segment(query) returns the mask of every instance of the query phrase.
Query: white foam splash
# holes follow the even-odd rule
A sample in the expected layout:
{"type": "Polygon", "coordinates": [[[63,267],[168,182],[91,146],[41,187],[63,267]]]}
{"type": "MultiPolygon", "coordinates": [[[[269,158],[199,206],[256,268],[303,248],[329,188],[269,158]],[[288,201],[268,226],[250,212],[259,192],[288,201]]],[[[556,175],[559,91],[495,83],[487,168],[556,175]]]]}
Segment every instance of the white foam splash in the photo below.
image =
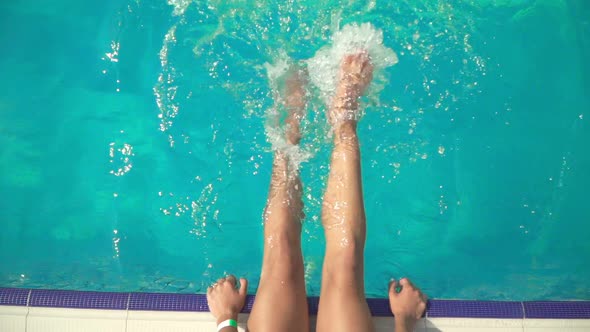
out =
{"type": "Polygon", "coordinates": [[[368,53],[374,68],[374,77],[378,74],[381,69],[394,65],[398,62],[398,58],[396,54],[392,49],[388,48],[383,45],[383,34],[381,30],[377,29],[370,23],[364,23],[360,25],[356,24],[345,25],[340,31],[335,32],[331,39],[332,44],[322,48],[313,57],[307,61],[310,78],[314,85],[318,87],[325,102],[328,103],[335,91],[341,61],[345,55],[358,53],[363,51],[368,53]]]}
{"type": "Polygon", "coordinates": [[[267,110],[265,115],[266,117],[265,131],[268,142],[270,143],[273,151],[279,151],[283,153],[288,157],[290,170],[298,170],[300,164],[308,160],[312,155],[309,151],[305,151],[298,144],[294,145],[287,142],[285,136],[286,127],[281,124],[281,112],[284,111],[281,106],[283,102],[280,92],[280,82],[288,72],[293,62],[286,54],[281,54],[274,64],[266,63],[264,66],[266,70],[273,97],[275,101],[274,105],[267,110]]]}
{"type": "Polygon", "coordinates": [[[287,54],[282,54],[274,64],[266,63],[263,65],[266,70],[268,79],[272,90],[278,92],[278,82],[279,78],[283,76],[288,70],[291,62],[286,55],[287,54]]]}
{"type": "Polygon", "coordinates": [[[176,16],[180,16],[184,15],[185,12],[189,6],[192,2],[192,0],[168,0],[168,4],[175,7],[174,8],[173,15],[176,16]]]}

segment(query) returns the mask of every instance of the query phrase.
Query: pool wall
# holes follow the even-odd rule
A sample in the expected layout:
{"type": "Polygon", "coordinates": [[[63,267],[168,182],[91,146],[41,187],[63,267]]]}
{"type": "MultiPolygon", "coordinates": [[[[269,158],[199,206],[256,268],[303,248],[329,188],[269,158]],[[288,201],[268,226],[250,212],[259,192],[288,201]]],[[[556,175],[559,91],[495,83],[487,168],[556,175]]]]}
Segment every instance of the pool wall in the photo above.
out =
{"type": "MultiPolygon", "coordinates": [[[[123,293],[32,289],[0,288],[0,332],[105,331],[123,332],[146,331],[215,331],[216,327],[213,318],[208,311],[206,296],[201,294],[139,293],[123,293]]],[[[430,300],[424,319],[420,321],[416,331],[488,331],[492,330],[505,331],[590,331],[590,301],[529,301],[519,302],[497,301],[430,300]]],[[[387,299],[368,299],[369,306],[374,317],[377,331],[393,331],[393,320],[387,299]]],[[[254,301],[254,296],[248,296],[246,305],[239,319],[240,331],[244,331],[245,324],[254,301]]],[[[309,297],[309,308],[313,324],[320,300],[316,297],[309,297]]]]}

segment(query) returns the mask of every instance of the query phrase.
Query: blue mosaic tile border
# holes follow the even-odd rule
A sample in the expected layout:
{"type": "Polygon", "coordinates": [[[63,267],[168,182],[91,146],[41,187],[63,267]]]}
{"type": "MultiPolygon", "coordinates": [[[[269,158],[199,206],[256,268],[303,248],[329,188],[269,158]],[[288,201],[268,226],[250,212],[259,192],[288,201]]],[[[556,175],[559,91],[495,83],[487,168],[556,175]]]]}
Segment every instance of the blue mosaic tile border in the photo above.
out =
{"type": "Polygon", "coordinates": [[[207,301],[205,296],[194,294],[180,294],[158,293],[131,293],[128,310],[144,310],[167,311],[195,311],[199,312],[208,310],[207,301]]]}
{"type": "Polygon", "coordinates": [[[378,299],[368,298],[367,301],[370,310],[373,316],[383,317],[392,316],[388,299],[378,299]]]}
{"type": "Polygon", "coordinates": [[[30,290],[28,289],[1,288],[0,288],[0,305],[23,306],[28,306],[28,301],[30,290]]]}
{"type": "MultiPolygon", "coordinates": [[[[177,311],[202,312],[210,311],[204,294],[140,293],[124,293],[56,290],[5,288],[0,288],[0,305],[43,307],[128,310],[177,311]]],[[[427,308],[426,317],[485,318],[516,319],[530,318],[551,319],[590,319],[590,301],[534,301],[522,302],[488,301],[442,300],[430,300],[427,308]]],[[[388,299],[367,299],[371,311],[374,316],[391,316],[388,299]]],[[[316,314],[319,306],[319,297],[309,297],[308,304],[310,314],[316,314]]],[[[244,313],[251,312],[255,297],[251,295],[247,297],[244,313]]]]}
{"type": "Polygon", "coordinates": [[[427,317],[466,317],[489,318],[522,319],[525,316],[522,304],[521,302],[487,301],[475,301],[453,300],[434,300],[429,302],[429,307],[427,311],[427,317]]]}
{"type": "Polygon", "coordinates": [[[523,307],[527,318],[539,318],[568,319],[582,319],[580,318],[590,319],[590,301],[569,301],[565,302],[557,301],[532,301],[530,302],[523,302],[523,307]]]}
{"type": "Polygon", "coordinates": [[[128,305],[129,293],[118,293],[82,291],[49,290],[37,289],[33,289],[31,294],[29,306],[36,307],[50,307],[73,308],[100,309],[106,309],[125,310],[128,305]]]}

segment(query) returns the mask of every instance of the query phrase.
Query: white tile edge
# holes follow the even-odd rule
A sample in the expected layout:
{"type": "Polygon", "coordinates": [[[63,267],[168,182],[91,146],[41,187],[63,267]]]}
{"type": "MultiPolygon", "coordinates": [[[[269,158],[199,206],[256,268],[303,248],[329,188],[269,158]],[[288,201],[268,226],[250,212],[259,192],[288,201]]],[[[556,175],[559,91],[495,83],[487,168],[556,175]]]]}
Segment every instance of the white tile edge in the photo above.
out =
{"type": "Polygon", "coordinates": [[[504,329],[508,328],[513,329],[515,328],[522,329],[524,325],[524,319],[520,318],[514,319],[504,319],[482,318],[461,318],[439,317],[436,318],[432,317],[423,319],[424,321],[424,328],[428,329],[432,329],[436,328],[440,329],[445,327],[452,328],[460,327],[461,328],[475,328],[479,327],[484,328],[491,328],[504,329]]]}
{"type": "Polygon", "coordinates": [[[132,320],[155,321],[188,321],[205,322],[210,323],[215,321],[209,312],[190,312],[168,311],[141,311],[129,310],[127,318],[128,321],[132,320]]]}
{"type": "MultiPolygon", "coordinates": [[[[0,306],[0,316],[24,316],[26,321],[32,316],[37,320],[46,317],[69,317],[124,320],[127,324],[130,320],[155,321],[161,321],[193,322],[199,326],[209,326],[215,321],[209,312],[152,311],[115,310],[58,308],[14,306],[0,306]]],[[[447,329],[462,328],[483,328],[487,330],[494,329],[501,331],[507,329],[517,329],[523,331],[530,329],[541,328],[559,329],[560,328],[590,330],[590,319],[500,319],[478,318],[422,318],[418,324],[417,328],[426,330],[435,328],[443,332],[447,329]]],[[[376,326],[379,330],[393,326],[393,319],[388,317],[375,317],[376,326]]],[[[240,324],[245,324],[248,314],[241,314],[239,318],[240,324]]]]}
{"type": "Polygon", "coordinates": [[[27,320],[30,318],[41,319],[44,317],[60,318],[101,319],[127,321],[127,316],[125,310],[101,309],[90,309],[68,308],[44,307],[30,307],[29,310],[27,320]]]}
{"type": "Polygon", "coordinates": [[[524,319],[524,325],[525,329],[538,328],[565,328],[569,329],[574,328],[584,328],[584,330],[590,330],[590,319],[524,319]]]}
{"type": "Polygon", "coordinates": [[[28,312],[28,307],[20,306],[0,306],[0,316],[6,315],[27,316],[28,312]]]}

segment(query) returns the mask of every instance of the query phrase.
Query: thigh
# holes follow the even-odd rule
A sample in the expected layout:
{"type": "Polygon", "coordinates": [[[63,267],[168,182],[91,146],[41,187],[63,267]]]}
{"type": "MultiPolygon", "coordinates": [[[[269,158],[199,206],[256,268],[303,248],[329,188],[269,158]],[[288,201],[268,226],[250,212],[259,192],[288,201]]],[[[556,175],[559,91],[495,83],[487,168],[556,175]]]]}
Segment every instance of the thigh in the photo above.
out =
{"type": "Polygon", "coordinates": [[[331,332],[335,331],[342,332],[373,332],[374,328],[371,315],[366,301],[364,296],[358,296],[355,291],[332,287],[327,288],[333,288],[322,292],[321,294],[316,328],[317,332],[331,332]]]}
{"type": "Polygon", "coordinates": [[[262,275],[254,304],[248,323],[248,330],[251,332],[261,332],[265,331],[304,332],[309,331],[309,320],[307,299],[304,280],[303,269],[303,265],[288,258],[282,260],[273,262],[272,271],[262,275]]]}
{"type": "Polygon", "coordinates": [[[252,332],[267,331],[304,332],[309,331],[309,317],[304,275],[304,270],[300,235],[301,227],[300,220],[293,217],[293,212],[275,208],[270,214],[270,218],[265,221],[265,240],[262,271],[258,290],[247,328],[252,332]]]}
{"type": "Polygon", "coordinates": [[[326,257],[324,265],[317,322],[317,332],[324,332],[335,331],[344,332],[348,331],[355,332],[365,332],[374,331],[374,327],[371,314],[364,293],[364,282],[362,274],[362,269],[358,268],[363,265],[362,260],[349,259],[345,257],[346,255],[336,257],[326,257]]]}

